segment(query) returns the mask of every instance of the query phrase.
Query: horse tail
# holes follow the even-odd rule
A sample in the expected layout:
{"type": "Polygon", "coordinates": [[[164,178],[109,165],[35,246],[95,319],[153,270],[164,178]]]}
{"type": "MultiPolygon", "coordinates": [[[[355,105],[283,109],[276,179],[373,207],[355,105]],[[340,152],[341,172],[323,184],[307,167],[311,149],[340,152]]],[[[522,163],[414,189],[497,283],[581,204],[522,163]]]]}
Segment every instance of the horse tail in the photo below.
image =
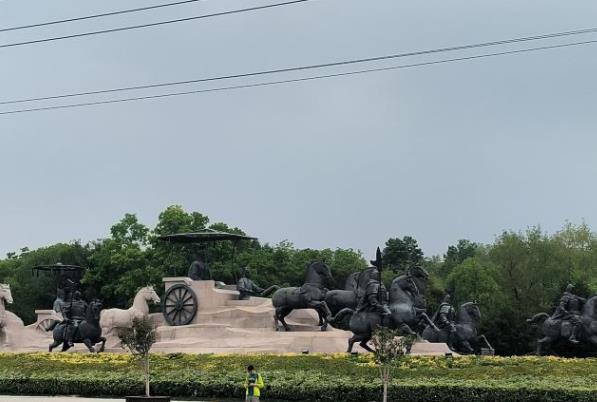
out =
{"type": "Polygon", "coordinates": [[[344,308],[341,310],[334,316],[329,319],[330,324],[334,325],[336,323],[342,322],[348,315],[348,319],[349,319],[354,315],[355,311],[353,309],[346,307],[348,308],[344,308]]]}
{"type": "Polygon", "coordinates": [[[526,323],[534,324],[541,323],[548,319],[549,317],[550,316],[546,313],[539,313],[526,320],[528,322],[526,323]]]}

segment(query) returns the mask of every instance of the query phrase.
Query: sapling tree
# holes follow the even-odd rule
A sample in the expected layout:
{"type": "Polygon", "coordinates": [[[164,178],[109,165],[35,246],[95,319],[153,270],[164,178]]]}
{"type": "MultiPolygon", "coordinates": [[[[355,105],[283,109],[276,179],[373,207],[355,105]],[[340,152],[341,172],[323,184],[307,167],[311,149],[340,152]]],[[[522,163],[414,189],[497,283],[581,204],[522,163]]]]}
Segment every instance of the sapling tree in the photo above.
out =
{"type": "Polygon", "coordinates": [[[156,332],[150,319],[146,317],[142,318],[134,318],[132,328],[123,329],[119,331],[118,335],[122,343],[123,348],[128,349],[143,368],[145,387],[145,391],[146,397],[150,397],[150,349],[156,341],[156,332]]]}
{"type": "Polygon", "coordinates": [[[371,342],[374,348],[374,355],[375,361],[378,367],[383,388],[383,402],[388,402],[388,386],[391,381],[392,367],[397,365],[407,356],[414,341],[413,337],[400,337],[398,331],[385,327],[381,327],[374,331],[371,342]]]}

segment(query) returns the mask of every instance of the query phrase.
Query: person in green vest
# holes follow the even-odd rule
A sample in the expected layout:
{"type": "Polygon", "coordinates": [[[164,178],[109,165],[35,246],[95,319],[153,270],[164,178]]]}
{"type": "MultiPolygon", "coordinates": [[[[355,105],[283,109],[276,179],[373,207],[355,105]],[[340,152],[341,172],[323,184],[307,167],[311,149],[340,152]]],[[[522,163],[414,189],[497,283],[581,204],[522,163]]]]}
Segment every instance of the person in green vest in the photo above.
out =
{"type": "Polygon", "coordinates": [[[246,402],[259,402],[261,391],[264,387],[264,383],[262,378],[260,374],[256,372],[254,366],[249,365],[247,369],[247,375],[245,381],[244,386],[246,390],[246,402]]]}

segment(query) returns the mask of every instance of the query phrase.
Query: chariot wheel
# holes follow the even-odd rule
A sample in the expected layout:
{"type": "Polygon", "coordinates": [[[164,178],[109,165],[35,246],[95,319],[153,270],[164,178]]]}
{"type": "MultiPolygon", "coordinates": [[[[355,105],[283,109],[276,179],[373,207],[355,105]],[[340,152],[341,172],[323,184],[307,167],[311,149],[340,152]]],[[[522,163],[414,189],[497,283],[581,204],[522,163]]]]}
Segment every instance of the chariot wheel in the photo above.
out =
{"type": "Polygon", "coordinates": [[[51,318],[45,318],[36,324],[35,329],[41,332],[47,332],[52,325],[56,322],[56,320],[51,318]]]}
{"type": "Polygon", "coordinates": [[[197,297],[194,291],[188,286],[181,284],[177,284],[170,287],[167,291],[162,302],[162,310],[164,318],[169,325],[174,326],[187,325],[193,320],[197,312],[197,297]]]}

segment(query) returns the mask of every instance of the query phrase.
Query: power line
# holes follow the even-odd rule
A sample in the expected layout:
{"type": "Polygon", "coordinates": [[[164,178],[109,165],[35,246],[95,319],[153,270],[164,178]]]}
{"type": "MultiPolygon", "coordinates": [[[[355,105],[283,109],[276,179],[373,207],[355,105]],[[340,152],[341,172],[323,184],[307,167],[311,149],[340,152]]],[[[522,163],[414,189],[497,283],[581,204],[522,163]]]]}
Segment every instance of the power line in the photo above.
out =
{"type": "Polygon", "coordinates": [[[465,61],[497,56],[519,54],[529,52],[584,45],[593,44],[597,44],[597,40],[587,41],[522,49],[463,57],[402,65],[386,67],[366,69],[346,72],[329,74],[300,78],[231,86],[161,94],[119,99],[51,106],[0,112],[0,115],[3,115],[32,112],[91,106],[156,99],[193,94],[260,87],[330,78],[377,72],[420,67],[433,65],[465,61]]]}
{"type": "Polygon", "coordinates": [[[66,19],[52,21],[34,24],[5,28],[0,29],[0,32],[14,31],[19,30],[53,25],[73,22],[104,17],[144,11],[180,5],[190,3],[199,2],[205,0],[186,0],[151,6],[141,7],[132,9],[122,10],[91,15],[66,19]]]}
{"type": "Polygon", "coordinates": [[[188,80],[132,86],[63,94],[41,97],[2,101],[0,101],[0,105],[66,98],[126,91],[156,88],[223,80],[264,75],[333,67],[377,61],[447,52],[502,45],[553,38],[567,36],[592,33],[597,32],[597,28],[590,28],[578,30],[561,32],[496,41],[440,48],[364,58],[301,66],[266,70],[244,73],[226,75],[188,80]]]}
{"type": "Polygon", "coordinates": [[[116,32],[145,28],[158,26],[176,23],[207,18],[234,14],[254,11],[289,5],[307,2],[313,0],[293,0],[280,3],[252,7],[196,16],[176,19],[144,24],[94,31],[85,32],[81,33],[54,37],[18,42],[4,44],[0,44],[0,48],[5,48],[28,45],[48,42],[62,40],[116,32]]]}

